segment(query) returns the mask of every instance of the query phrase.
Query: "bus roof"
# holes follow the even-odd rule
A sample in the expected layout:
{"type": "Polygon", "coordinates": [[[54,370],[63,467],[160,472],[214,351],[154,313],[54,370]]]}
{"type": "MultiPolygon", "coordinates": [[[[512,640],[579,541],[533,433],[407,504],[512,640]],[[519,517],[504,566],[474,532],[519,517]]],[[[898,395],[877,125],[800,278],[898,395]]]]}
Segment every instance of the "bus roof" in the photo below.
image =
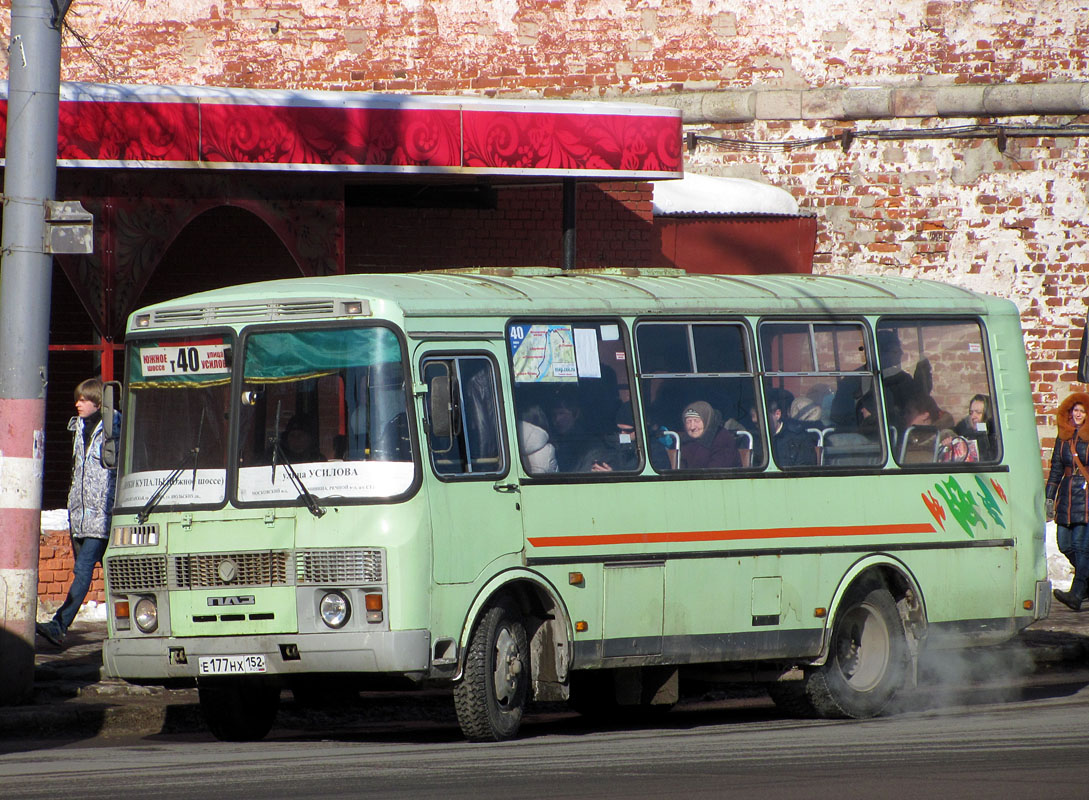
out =
{"type": "Polygon", "coordinates": [[[396,318],[550,315],[567,313],[637,315],[652,311],[665,314],[830,312],[835,314],[886,313],[891,311],[977,314],[1002,310],[1017,314],[1011,302],[935,281],[894,277],[787,275],[724,275],[690,274],[678,269],[618,268],[584,269],[566,272],[553,267],[519,268],[482,268],[387,274],[363,274],[287,279],[240,285],[182,297],[139,310],[131,317],[129,330],[199,324],[234,324],[257,321],[341,317],[345,301],[364,301],[371,314],[396,318]],[[137,328],[133,322],[142,315],[146,322],[137,328]]]}

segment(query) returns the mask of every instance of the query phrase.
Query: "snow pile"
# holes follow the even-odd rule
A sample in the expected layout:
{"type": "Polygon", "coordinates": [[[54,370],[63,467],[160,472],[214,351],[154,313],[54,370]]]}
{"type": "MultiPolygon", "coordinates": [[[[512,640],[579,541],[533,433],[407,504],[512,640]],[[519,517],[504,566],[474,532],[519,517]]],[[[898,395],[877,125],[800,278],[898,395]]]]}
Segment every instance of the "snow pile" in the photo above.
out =
{"type": "Polygon", "coordinates": [[[686,174],[681,180],[653,181],[653,212],[655,216],[690,214],[720,215],[725,214],[754,214],[799,215],[798,203],[790,193],[783,189],[747,179],[686,174]]]}
{"type": "Polygon", "coordinates": [[[1052,583],[1054,588],[1068,590],[1073,578],[1073,570],[1069,561],[1057,550],[1056,531],[1056,526],[1054,522],[1048,522],[1046,528],[1045,544],[1048,576],[1052,583]]]}

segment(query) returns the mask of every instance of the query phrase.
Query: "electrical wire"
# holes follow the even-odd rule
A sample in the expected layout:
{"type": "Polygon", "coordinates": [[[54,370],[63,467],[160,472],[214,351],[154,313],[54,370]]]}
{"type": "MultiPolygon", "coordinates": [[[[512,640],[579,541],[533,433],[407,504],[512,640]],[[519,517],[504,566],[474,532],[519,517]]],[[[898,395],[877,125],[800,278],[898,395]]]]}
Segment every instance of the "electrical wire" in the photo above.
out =
{"type": "Polygon", "coordinates": [[[1057,138],[1089,136],[1089,125],[1043,126],[1030,125],[1026,126],[985,124],[926,129],[861,130],[848,129],[839,134],[782,141],[760,141],[688,133],[688,147],[691,152],[701,143],[722,149],[753,152],[790,151],[837,142],[846,153],[855,140],[922,140],[945,139],[974,139],[993,138],[999,140],[999,150],[1005,150],[1005,140],[1014,138],[1051,137],[1057,138]]]}

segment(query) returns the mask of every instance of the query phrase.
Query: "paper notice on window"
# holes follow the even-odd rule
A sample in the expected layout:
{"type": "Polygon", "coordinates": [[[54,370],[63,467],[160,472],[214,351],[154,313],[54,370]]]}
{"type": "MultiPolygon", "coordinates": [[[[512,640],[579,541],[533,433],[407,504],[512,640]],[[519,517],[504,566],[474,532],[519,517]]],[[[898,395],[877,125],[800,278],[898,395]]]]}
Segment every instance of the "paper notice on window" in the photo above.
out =
{"type": "Polygon", "coordinates": [[[597,333],[596,329],[574,329],[576,359],[579,377],[586,378],[600,378],[601,376],[598,348],[597,333]]]}

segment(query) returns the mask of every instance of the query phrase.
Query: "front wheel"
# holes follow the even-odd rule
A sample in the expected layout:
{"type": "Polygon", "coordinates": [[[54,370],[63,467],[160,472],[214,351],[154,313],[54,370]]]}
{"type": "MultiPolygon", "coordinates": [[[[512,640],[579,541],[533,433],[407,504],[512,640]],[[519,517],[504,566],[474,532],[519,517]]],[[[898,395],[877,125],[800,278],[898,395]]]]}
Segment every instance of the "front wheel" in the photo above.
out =
{"type": "Polygon", "coordinates": [[[210,730],[217,739],[224,741],[256,741],[264,738],[271,729],[278,709],[280,690],[278,686],[259,678],[218,678],[198,681],[198,694],[201,711],[210,730]]]}
{"type": "Polygon", "coordinates": [[[527,636],[521,615],[509,601],[501,601],[488,609],[474,629],[468,645],[463,676],[454,689],[455,710],[463,734],[471,741],[499,741],[513,738],[518,732],[527,700],[530,677],[527,636]]]}

